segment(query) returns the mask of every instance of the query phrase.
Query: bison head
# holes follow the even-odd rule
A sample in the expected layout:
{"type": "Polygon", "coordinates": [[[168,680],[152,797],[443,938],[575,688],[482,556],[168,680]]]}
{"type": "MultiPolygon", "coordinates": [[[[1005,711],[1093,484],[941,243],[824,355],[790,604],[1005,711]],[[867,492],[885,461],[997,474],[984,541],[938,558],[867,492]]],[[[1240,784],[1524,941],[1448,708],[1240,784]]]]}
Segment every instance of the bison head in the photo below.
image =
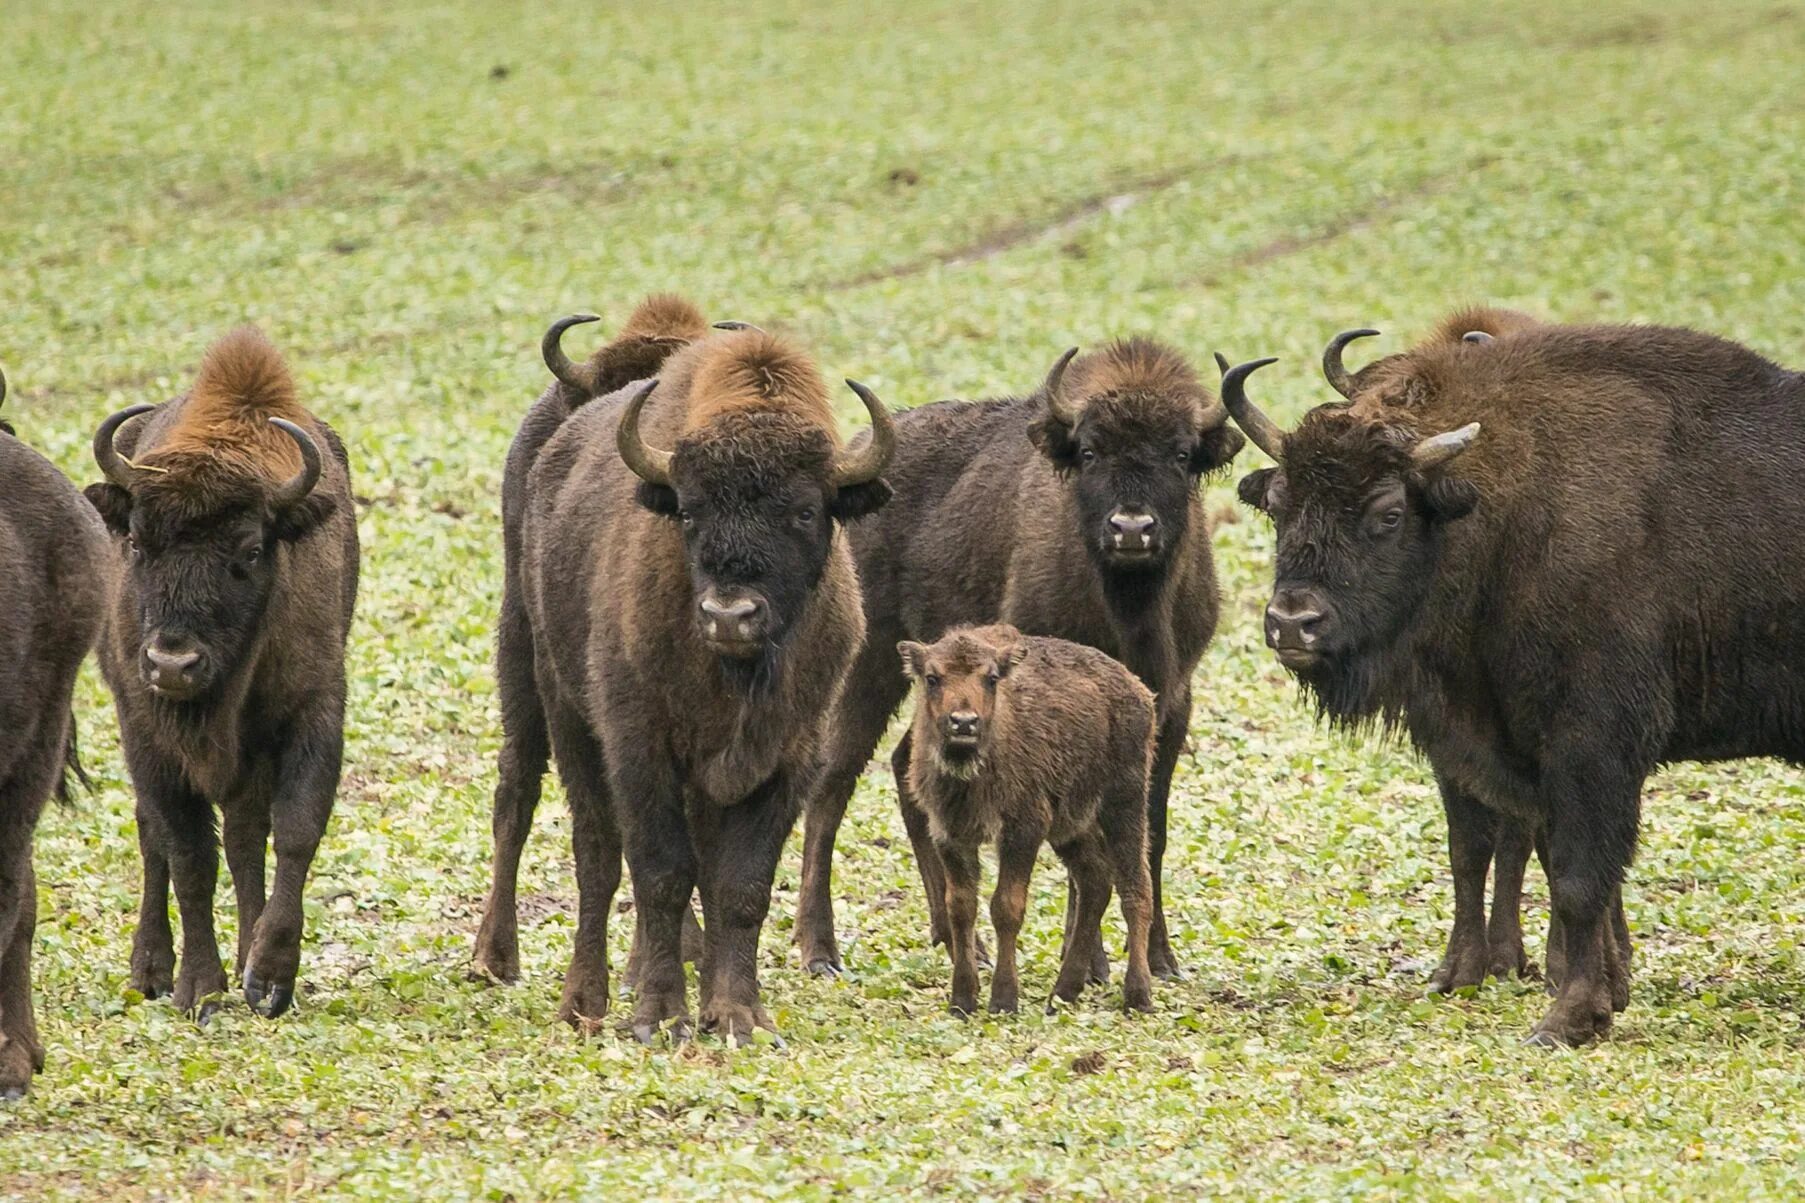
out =
{"type": "Polygon", "coordinates": [[[1445,475],[1446,467],[1478,438],[1478,423],[1423,439],[1401,422],[1380,421],[1340,404],[1318,407],[1291,434],[1284,433],[1245,398],[1244,377],[1271,359],[1235,367],[1224,380],[1223,398],[1238,424],[1278,465],[1252,472],[1239,483],[1240,499],[1272,517],[1277,533],[1275,584],[1264,622],[1266,641],[1284,665],[1300,676],[1329,714],[1352,719],[1370,712],[1372,659],[1402,636],[1433,581],[1447,524],[1471,513],[1479,496],[1472,483],[1445,475]]]}
{"type": "Polygon", "coordinates": [[[761,667],[769,667],[826,566],[832,546],[834,524],[873,513],[891,494],[882,476],[895,447],[893,422],[881,401],[861,383],[847,381],[871,414],[872,438],[864,446],[838,451],[828,430],[807,415],[778,408],[729,411],[684,435],[670,451],[647,445],[639,430],[641,412],[658,382],[652,380],[628,402],[617,427],[617,446],[624,462],[641,479],[637,498],[649,509],[680,523],[695,604],[696,634],[712,651],[756,677],[761,667]]]}
{"type": "Polygon", "coordinates": [[[297,424],[274,417],[268,423],[299,450],[301,468],[286,480],[273,479],[263,470],[267,458],[241,446],[155,450],[132,462],[114,446],[114,435],[125,422],[155,407],[135,406],[109,417],[96,433],[92,450],[107,482],[89,486],[85,493],[127,549],[126,584],[137,609],[138,668],[145,685],[158,696],[177,703],[203,700],[231,675],[252,646],[275,583],[278,545],[301,538],[321,523],[336,507],[332,496],[315,491],[322,474],[321,455],[312,437],[297,424]]]}
{"type": "Polygon", "coordinates": [[[957,628],[932,645],[905,640],[896,645],[906,674],[921,687],[913,736],[918,755],[924,751],[941,771],[961,779],[973,778],[981,769],[994,732],[999,685],[1026,655],[1027,647],[1014,627],[1001,625],[977,628],[957,628]]]}
{"type": "Polygon", "coordinates": [[[1106,574],[1148,574],[1161,572],[1186,535],[1192,500],[1201,475],[1228,464],[1245,442],[1228,424],[1226,410],[1200,387],[1185,360],[1169,349],[1141,338],[1116,343],[1074,365],[1075,347],[1056,362],[1042,389],[1047,412],[1030,426],[1029,437],[1071,487],[1079,528],[1077,533],[1106,574]]]}

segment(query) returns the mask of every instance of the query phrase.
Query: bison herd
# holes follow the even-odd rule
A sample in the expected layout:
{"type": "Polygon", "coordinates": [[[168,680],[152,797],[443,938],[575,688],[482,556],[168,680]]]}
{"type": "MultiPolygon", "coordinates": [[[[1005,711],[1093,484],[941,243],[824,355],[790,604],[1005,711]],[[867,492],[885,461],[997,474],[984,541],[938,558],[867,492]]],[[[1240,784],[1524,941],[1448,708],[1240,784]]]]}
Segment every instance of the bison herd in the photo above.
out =
{"type": "MultiPolygon", "coordinates": [[[[505,463],[498,671],[504,734],[493,812],[494,860],[474,969],[502,982],[518,978],[516,875],[546,769],[555,762],[570,803],[580,911],[559,1014],[592,1025],[608,1011],[607,924],[626,862],[634,899],[631,1032],[643,1042],[692,1032],[686,960],[698,966],[697,1026],[736,1043],[777,1036],[759,995],[758,946],[781,850],[800,816],[806,829],[795,938],[810,973],[841,973],[831,899],[833,843],[856,782],[912,685],[919,701],[891,762],[936,941],[951,954],[951,1009],[972,1012],[986,950],[976,931],[980,844],[997,848],[991,1010],[1017,1009],[1016,943],[1034,862],[1046,842],[1069,870],[1057,1001],[1110,974],[1100,926],[1113,892],[1125,922],[1124,1006],[1151,1009],[1154,979],[1181,975],[1161,896],[1172,773],[1189,727],[1192,676],[1217,626],[1219,601],[1199,483],[1251,442],[1273,462],[1240,480],[1240,498],[1273,520],[1277,552],[1264,638],[1331,724],[1401,732],[1430,762],[1445,805],[1456,908],[1437,991],[1526,970],[1518,896],[1532,850],[1550,881],[1548,979],[1556,999],[1532,1040],[1577,1045],[1606,1034],[1628,1000],[1631,951],[1620,888],[1637,843],[1642,781],[1661,762],[1767,756],[1805,762],[1805,379],[1729,341],[1679,328],[1549,324],[1495,308],[1455,312],[1419,345],[1349,372],[1341,356],[1367,329],[1336,336],[1322,362],[1336,396],[1286,432],[1246,395],[1257,361],[1222,368],[1214,391],[1176,349],[1142,338],[1064,354],[1025,396],[931,404],[897,415],[854,380],[871,431],[843,444],[822,372],[794,342],[664,295],[643,302],[616,337],[580,364],[560,344],[582,315],[553,324],[541,348],[554,380],[525,416],[505,463]]],[[[31,1005],[32,835],[44,803],[82,777],[70,709],[77,669],[92,648],[113,694],[136,805],[144,883],[130,983],[204,1018],[228,989],[211,913],[222,843],[238,907],[237,979],[249,1005],[274,1018],[294,1002],[304,886],[332,810],[342,762],[346,644],[360,568],[348,459],[338,435],[300,404],[286,362],[258,331],[243,328],[215,343],[186,394],[101,421],[92,448],[102,479],[82,492],[0,426],[0,1091],[16,1098],[44,1063],[31,1005]],[[169,922],[171,886],[181,920],[180,958],[169,922]]]]}

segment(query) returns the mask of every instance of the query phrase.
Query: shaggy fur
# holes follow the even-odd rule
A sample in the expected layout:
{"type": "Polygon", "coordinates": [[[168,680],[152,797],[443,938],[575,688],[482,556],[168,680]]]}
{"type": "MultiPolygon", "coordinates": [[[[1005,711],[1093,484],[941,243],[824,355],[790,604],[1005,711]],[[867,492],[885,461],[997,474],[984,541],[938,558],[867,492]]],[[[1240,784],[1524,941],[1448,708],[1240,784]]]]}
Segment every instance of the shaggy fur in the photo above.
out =
{"type": "Polygon", "coordinates": [[[108,565],[104,528],[78,492],[50,463],[8,434],[0,434],[0,1100],[20,1097],[45,1060],[34,1020],[30,965],[38,902],[32,863],[33,833],[47,799],[63,790],[67,775],[79,775],[71,707],[75,677],[102,624],[108,565]]]}
{"type": "MultiPolygon", "coordinates": [[[[1577,1044],[1609,1031],[1612,1011],[1627,1002],[1628,935],[1620,916],[1620,883],[1636,846],[1642,780],[1662,761],[1770,755],[1805,763],[1805,549],[1795,535],[1805,518],[1795,470],[1805,455],[1805,380],[1731,342],[1683,329],[1536,325],[1484,345],[1427,344],[1389,362],[1348,405],[1314,410],[1285,444],[1284,463],[1243,480],[1242,496],[1272,513],[1279,532],[1274,594],[1305,598],[1320,611],[1318,659],[1297,672],[1333,722],[1400,725],[1431,761],[1448,805],[1457,887],[1488,859],[1496,812],[1543,830],[1558,928],[1559,995],[1537,1036],[1577,1044]],[[1482,433],[1463,455],[1429,473],[1409,467],[1404,448],[1475,421],[1482,433]]],[[[1476,923],[1470,888],[1456,902],[1466,928],[1476,923]]]]}
{"type": "Polygon", "coordinates": [[[227,335],[210,349],[191,391],[119,429],[113,445],[142,472],[129,490],[111,482],[90,486],[87,493],[112,530],[119,569],[99,658],[117,708],[127,763],[136,791],[145,890],[132,959],[132,986],[149,997],[173,993],[177,1006],[205,1011],[226,987],[213,927],[213,897],[222,838],[236,896],[239,931],[236,962],[247,1001],[272,1018],[291,1005],[299,963],[304,885],[333,806],[342,760],[345,644],[356,596],[359,554],[345,448],[331,429],[298,404],[286,364],[262,335],[246,328],[227,335]],[[292,439],[268,425],[270,417],[285,417],[307,432],[321,452],[322,474],[312,493],[290,506],[274,505],[273,490],[302,466],[292,439]],[[152,683],[151,651],[197,653],[194,692],[176,696],[152,683]],[[173,881],[182,920],[183,953],[177,974],[167,899],[173,881]],[[265,896],[266,850],[273,836],[276,880],[265,896]],[[223,835],[215,835],[214,810],[223,818],[223,835]]]}
{"type": "Polygon", "coordinates": [[[643,483],[623,463],[615,446],[618,420],[635,387],[577,410],[524,462],[509,457],[507,538],[517,550],[505,595],[500,658],[507,726],[496,798],[497,872],[478,952],[479,964],[518,971],[512,937],[513,869],[547,761],[536,731],[545,729],[572,807],[580,896],[579,926],[560,1014],[570,1022],[600,1018],[609,1006],[605,935],[623,849],[631,869],[642,954],[632,1026],[647,1041],[666,1020],[688,1027],[679,935],[692,891],[700,888],[706,927],[701,973],[701,1024],[742,1041],[771,1024],[761,1005],[754,964],[778,856],[815,771],[823,722],[865,631],[852,559],[835,517],[854,491],[882,501],[883,482],[835,490],[826,483],[836,442],[818,374],[805,356],[757,332],[712,335],[668,360],[639,425],[646,444],[674,452],[672,486],[643,483]],[[728,654],[702,638],[698,602],[750,590],[764,599],[769,624],[753,655],[728,654]],[[699,393],[709,381],[722,395],[699,393]]]}
{"type": "Polygon", "coordinates": [[[945,872],[953,967],[951,1010],[966,1015],[976,1008],[977,954],[974,930],[981,844],[994,843],[998,850],[998,884],[990,906],[998,944],[989,1010],[1012,1013],[1018,1006],[1017,940],[1034,863],[1042,843],[1052,844],[1073,884],[1061,970],[1052,994],[1061,1001],[1074,1001],[1090,976],[1099,926],[1113,882],[1129,934],[1123,999],[1128,1010],[1151,1010],[1151,984],[1147,956],[1152,887],[1147,863],[1146,799],[1155,730],[1154,696],[1129,671],[1097,650],[1057,639],[1027,637],[1010,625],[955,628],[931,646],[906,640],[898,646],[906,674],[917,684],[918,701],[910,732],[915,753],[898,787],[923,814],[945,872]],[[956,739],[955,721],[976,725],[975,743],[956,739]]]}
{"type": "MultiPolygon", "coordinates": [[[[594,353],[585,367],[595,391],[568,399],[573,406],[624,387],[631,382],[656,376],[665,360],[677,350],[710,334],[709,324],[701,312],[688,300],[671,294],[653,294],[636,307],[616,338],[594,353]]],[[[554,390],[574,391],[554,383],[554,390]]]]}
{"type": "MultiPolygon", "coordinates": [[[[898,416],[899,448],[888,475],[898,499],[852,533],[871,633],[838,711],[820,791],[810,800],[796,936],[810,970],[827,973],[840,967],[831,900],[832,849],[849,796],[907,690],[895,673],[891,650],[900,639],[932,640],[954,625],[995,621],[1092,646],[1124,663],[1157,697],[1160,736],[1149,789],[1149,838],[1155,907],[1149,953],[1155,974],[1177,973],[1163,914],[1161,878],[1170,779],[1189,724],[1192,673],[1216,629],[1218,601],[1207,519],[1197,493],[1201,477],[1228,464],[1244,441],[1225,421],[1203,422],[1212,400],[1181,355],[1147,339],[1115,342],[1071,362],[1063,391],[1079,413],[1070,429],[1052,417],[1042,391],[1022,398],[929,404],[898,416]],[[1156,517],[1157,551],[1137,561],[1113,554],[1111,516],[1127,508],[1156,517]]],[[[933,940],[948,938],[941,871],[922,816],[904,808],[929,904],[933,940]]],[[[900,780],[911,761],[907,735],[892,758],[900,780]]],[[[1106,961],[1092,968],[1105,978],[1106,961]]]]}

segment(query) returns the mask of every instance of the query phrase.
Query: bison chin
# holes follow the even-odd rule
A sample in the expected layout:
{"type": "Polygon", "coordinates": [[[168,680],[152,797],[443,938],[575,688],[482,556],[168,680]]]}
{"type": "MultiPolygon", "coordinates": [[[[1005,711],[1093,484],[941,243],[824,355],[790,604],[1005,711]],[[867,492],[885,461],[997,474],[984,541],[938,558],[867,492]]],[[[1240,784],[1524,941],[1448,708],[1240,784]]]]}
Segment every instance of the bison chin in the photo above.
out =
{"type": "Polygon", "coordinates": [[[936,768],[943,774],[951,778],[963,781],[974,780],[979,774],[983,765],[983,756],[980,744],[974,739],[944,738],[933,742],[931,753],[936,768]]]}
{"type": "Polygon", "coordinates": [[[1300,653],[1296,665],[1280,654],[1281,661],[1315,701],[1319,716],[1337,726],[1350,729],[1364,727],[1378,718],[1389,726],[1393,718],[1388,709],[1385,683],[1389,675],[1382,660],[1374,655],[1358,653],[1300,653]]]}

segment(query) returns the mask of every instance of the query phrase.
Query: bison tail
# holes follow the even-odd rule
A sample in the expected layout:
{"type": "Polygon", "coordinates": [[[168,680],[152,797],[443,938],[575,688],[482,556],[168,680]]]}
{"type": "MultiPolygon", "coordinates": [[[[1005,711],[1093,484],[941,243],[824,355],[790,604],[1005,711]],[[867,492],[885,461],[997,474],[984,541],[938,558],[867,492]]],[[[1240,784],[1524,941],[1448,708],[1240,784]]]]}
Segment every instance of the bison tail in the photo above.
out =
{"type": "Polygon", "coordinates": [[[66,806],[72,804],[72,781],[80,786],[84,792],[92,793],[94,788],[93,782],[80,760],[75,719],[71,711],[67,728],[68,732],[63,755],[63,768],[59,778],[55,794],[57,801],[66,806]]]}

